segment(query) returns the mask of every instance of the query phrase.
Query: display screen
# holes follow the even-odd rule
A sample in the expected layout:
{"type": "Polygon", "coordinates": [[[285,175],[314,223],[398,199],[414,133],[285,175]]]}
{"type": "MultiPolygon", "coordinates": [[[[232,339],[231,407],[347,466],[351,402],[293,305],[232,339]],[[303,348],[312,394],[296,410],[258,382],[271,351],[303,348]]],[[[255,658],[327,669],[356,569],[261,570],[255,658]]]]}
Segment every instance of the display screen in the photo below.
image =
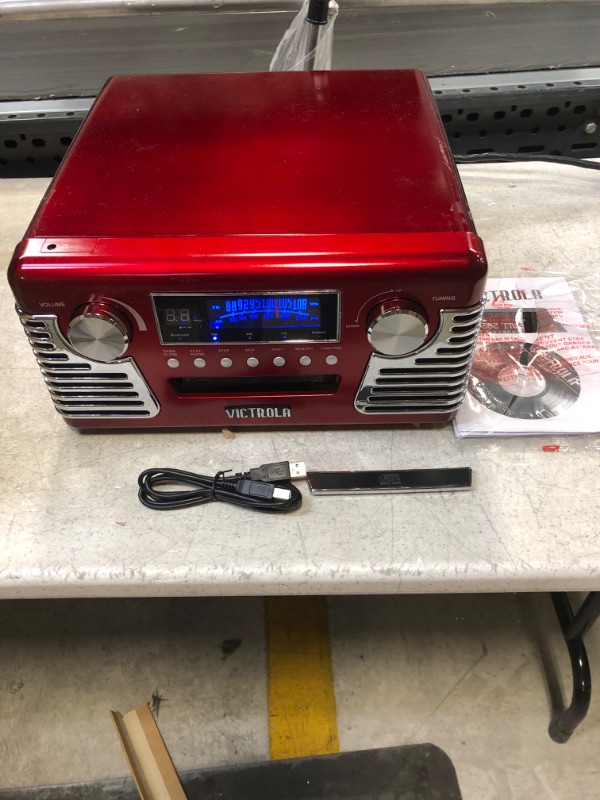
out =
{"type": "Polygon", "coordinates": [[[227,343],[327,341],[339,341],[339,292],[331,292],[187,295],[154,295],[152,299],[162,343],[215,343],[227,343]]]}

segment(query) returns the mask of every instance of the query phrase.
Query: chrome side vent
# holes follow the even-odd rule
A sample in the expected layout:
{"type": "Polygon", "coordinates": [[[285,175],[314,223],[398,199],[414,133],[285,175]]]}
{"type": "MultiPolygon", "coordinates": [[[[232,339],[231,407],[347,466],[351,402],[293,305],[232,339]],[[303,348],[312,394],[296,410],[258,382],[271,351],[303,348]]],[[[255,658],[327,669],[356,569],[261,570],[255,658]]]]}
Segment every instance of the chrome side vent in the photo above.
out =
{"type": "Polygon", "coordinates": [[[57,411],[66,418],[148,418],[156,416],[161,408],[132,358],[126,358],[110,363],[94,362],[75,353],[59,331],[56,315],[29,315],[17,308],[20,319],[36,358],[57,411]]]}
{"type": "Polygon", "coordinates": [[[365,414],[392,414],[397,415],[454,413],[461,404],[466,388],[469,372],[483,311],[483,302],[474,307],[465,309],[445,310],[441,312],[441,322],[435,337],[420,350],[406,357],[392,357],[374,354],[370,358],[355,400],[357,410],[365,414]]]}

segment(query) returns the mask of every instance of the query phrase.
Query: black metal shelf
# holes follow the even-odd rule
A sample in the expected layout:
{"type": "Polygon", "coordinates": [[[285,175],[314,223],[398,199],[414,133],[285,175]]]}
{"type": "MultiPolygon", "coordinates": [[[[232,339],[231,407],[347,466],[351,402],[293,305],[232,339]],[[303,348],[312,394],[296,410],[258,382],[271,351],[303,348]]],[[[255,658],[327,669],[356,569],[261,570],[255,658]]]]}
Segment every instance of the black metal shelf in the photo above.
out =
{"type": "MultiPolygon", "coordinates": [[[[578,158],[600,158],[600,69],[585,69],[438,78],[430,80],[453,152],[457,155],[494,153],[563,155],[578,158]]],[[[94,98],[11,101],[0,103],[0,177],[49,177],[54,175],[94,98]]]]}

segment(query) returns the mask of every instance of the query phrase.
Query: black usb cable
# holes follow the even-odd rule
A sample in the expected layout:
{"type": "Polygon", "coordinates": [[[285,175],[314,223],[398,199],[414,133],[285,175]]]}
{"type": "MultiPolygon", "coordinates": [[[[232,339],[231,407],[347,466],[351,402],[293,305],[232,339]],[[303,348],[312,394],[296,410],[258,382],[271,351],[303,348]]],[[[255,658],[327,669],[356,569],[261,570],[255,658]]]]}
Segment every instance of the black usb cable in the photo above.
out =
{"type": "Polygon", "coordinates": [[[246,472],[228,476],[226,471],[219,471],[214,477],[171,468],[155,468],[146,470],[139,475],[138,482],[139,489],[138,496],[143,505],[156,510],[168,510],[179,509],[215,501],[225,502],[268,513],[284,513],[298,509],[302,502],[302,495],[291,481],[306,476],[305,462],[284,462],[265,463],[246,472]]]}

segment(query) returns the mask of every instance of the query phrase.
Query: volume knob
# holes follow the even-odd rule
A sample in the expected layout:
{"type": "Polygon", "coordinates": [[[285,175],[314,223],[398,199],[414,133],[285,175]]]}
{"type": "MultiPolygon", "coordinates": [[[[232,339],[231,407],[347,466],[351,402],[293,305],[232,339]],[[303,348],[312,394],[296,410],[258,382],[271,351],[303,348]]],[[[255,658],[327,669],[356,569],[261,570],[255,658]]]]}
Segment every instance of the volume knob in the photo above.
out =
{"type": "Polygon", "coordinates": [[[130,338],[129,327],[125,318],[113,308],[102,303],[91,303],[77,310],[69,323],[68,332],[68,338],[74,350],[83,356],[96,361],[109,362],[121,357],[127,348],[130,338]]]}
{"type": "Polygon", "coordinates": [[[426,339],[428,330],[424,311],[417,304],[398,299],[384,302],[372,310],[367,319],[367,333],[371,346],[381,354],[393,356],[400,356],[411,352],[418,348],[426,339]]]}

